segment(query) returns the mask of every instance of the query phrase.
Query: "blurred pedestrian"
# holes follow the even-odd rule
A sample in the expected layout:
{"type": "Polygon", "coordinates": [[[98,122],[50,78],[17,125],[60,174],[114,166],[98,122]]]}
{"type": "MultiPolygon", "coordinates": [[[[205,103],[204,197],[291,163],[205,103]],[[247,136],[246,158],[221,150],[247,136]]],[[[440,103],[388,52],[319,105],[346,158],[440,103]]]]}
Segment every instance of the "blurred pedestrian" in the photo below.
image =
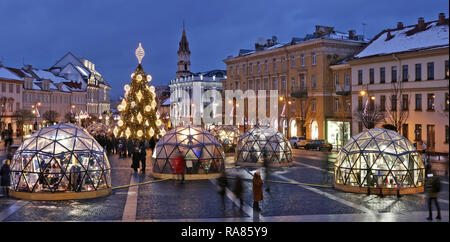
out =
{"type": "Polygon", "coordinates": [[[253,188],[253,201],[254,199],[253,207],[255,210],[260,211],[259,202],[263,200],[263,182],[261,178],[260,172],[259,170],[255,172],[253,179],[252,190],[253,188]]]}
{"type": "Polygon", "coordinates": [[[1,182],[0,184],[2,187],[3,192],[6,197],[8,197],[9,196],[8,189],[10,185],[10,172],[11,174],[10,166],[10,162],[9,160],[5,160],[3,163],[2,167],[0,169],[1,182]]]}
{"type": "Polygon", "coordinates": [[[139,167],[140,169],[140,164],[139,164],[141,159],[139,149],[140,148],[136,146],[132,154],[132,163],[131,168],[133,168],[136,173],[138,170],[139,167]]]}
{"type": "Polygon", "coordinates": [[[426,176],[428,176],[428,180],[426,184],[426,191],[428,199],[428,203],[429,215],[426,220],[432,220],[432,202],[433,200],[437,209],[437,214],[438,212],[436,219],[441,219],[440,208],[437,200],[438,200],[439,193],[441,188],[440,180],[438,176],[433,173],[431,173],[426,176]]]}
{"type": "Polygon", "coordinates": [[[124,147],[122,139],[121,141],[120,139],[117,145],[117,151],[119,155],[119,158],[122,158],[123,157],[123,153],[124,147]]]}
{"type": "Polygon", "coordinates": [[[269,153],[265,148],[263,151],[263,165],[265,173],[266,189],[267,192],[270,192],[270,187],[268,183],[267,182],[269,179],[270,174],[271,170],[270,165],[271,167],[271,158],[272,158],[269,154],[269,153]]]}
{"type": "Polygon", "coordinates": [[[131,157],[135,149],[135,147],[133,142],[130,138],[127,142],[127,147],[128,157],[131,157]]]}
{"type": "Polygon", "coordinates": [[[142,169],[141,167],[141,172],[144,173],[145,173],[146,165],[146,148],[144,144],[141,144],[140,151],[140,158],[142,169]]]}
{"type": "Polygon", "coordinates": [[[240,203],[240,208],[242,211],[243,203],[243,196],[242,196],[244,191],[243,190],[242,178],[238,175],[237,174],[236,178],[234,190],[235,196],[239,199],[240,203]]]}
{"type": "Polygon", "coordinates": [[[220,194],[222,203],[223,210],[225,210],[225,202],[226,188],[228,187],[228,183],[225,171],[222,171],[222,172],[219,178],[217,179],[218,183],[218,193],[220,194]]]}

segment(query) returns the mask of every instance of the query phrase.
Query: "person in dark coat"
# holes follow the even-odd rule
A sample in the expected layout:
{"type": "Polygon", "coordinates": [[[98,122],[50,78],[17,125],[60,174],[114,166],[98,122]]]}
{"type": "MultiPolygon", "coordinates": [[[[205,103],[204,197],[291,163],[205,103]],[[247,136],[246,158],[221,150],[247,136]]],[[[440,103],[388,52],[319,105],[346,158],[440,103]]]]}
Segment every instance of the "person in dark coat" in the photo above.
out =
{"type": "Polygon", "coordinates": [[[225,210],[225,202],[226,188],[228,187],[228,183],[227,178],[224,170],[221,174],[221,176],[217,179],[218,181],[218,193],[220,194],[222,203],[223,210],[225,210]]]}
{"type": "MultiPolygon", "coordinates": [[[[265,174],[265,181],[269,180],[269,178],[271,170],[269,169],[271,169],[270,165],[271,167],[272,158],[268,151],[265,148],[263,151],[263,163],[265,174]]],[[[269,192],[270,192],[270,187],[268,183],[266,183],[266,191],[269,192]]]]}
{"type": "Polygon", "coordinates": [[[261,178],[260,172],[259,170],[255,172],[253,179],[252,190],[253,188],[253,201],[254,199],[253,208],[256,210],[260,211],[259,202],[263,200],[263,182],[261,178]]]}
{"type": "Polygon", "coordinates": [[[136,173],[138,169],[139,167],[140,169],[140,163],[139,165],[141,158],[139,150],[139,147],[135,147],[134,152],[132,154],[132,163],[131,168],[133,168],[136,173]]]}
{"type": "Polygon", "coordinates": [[[179,152],[178,150],[173,158],[172,163],[173,171],[176,176],[177,181],[178,180],[181,178],[181,183],[184,183],[184,178],[185,168],[184,170],[185,164],[184,157],[180,151],[179,152]]]}
{"type": "Polygon", "coordinates": [[[141,144],[140,151],[140,158],[142,169],[141,167],[141,172],[145,173],[146,165],[146,149],[145,145],[141,144]]]}
{"type": "Polygon", "coordinates": [[[135,149],[135,146],[132,140],[130,138],[127,143],[128,158],[129,157],[131,157],[135,149]]]}
{"type": "Polygon", "coordinates": [[[239,199],[240,203],[240,208],[242,211],[243,203],[243,187],[242,178],[238,175],[237,177],[236,175],[236,180],[234,190],[235,196],[239,199]]]}
{"type": "Polygon", "coordinates": [[[10,185],[10,172],[11,174],[10,166],[10,162],[9,160],[5,160],[4,163],[0,169],[1,182],[0,184],[2,187],[3,192],[7,197],[9,196],[8,189],[10,185]]]}
{"type": "Polygon", "coordinates": [[[425,189],[428,199],[428,203],[429,215],[426,220],[432,220],[432,201],[434,201],[437,209],[437,214],[438,212],[436,219],[441,219],[440,208],[437,200],[439,195],[440,189],[441,186],[439,177],[432,173],[428,174],[428,178],[425,189]]]}

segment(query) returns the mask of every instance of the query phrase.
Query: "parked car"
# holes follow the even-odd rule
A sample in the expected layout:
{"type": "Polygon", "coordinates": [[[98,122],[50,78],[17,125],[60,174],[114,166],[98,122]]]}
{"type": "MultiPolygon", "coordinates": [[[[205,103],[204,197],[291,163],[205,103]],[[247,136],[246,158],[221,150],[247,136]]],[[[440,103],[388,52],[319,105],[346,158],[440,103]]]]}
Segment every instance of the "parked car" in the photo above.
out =
{"type": "Polygon", "coordinates": [[[311,140],[307,142],[305,146],[305,149],[309,150],[310,149],[320,150],[331,151],[332,149],[332,144],[328,143],[323,140],[311,140]]]}
{"type": "Polygon", "coordinates": [[[292,147],[297,148],[301,147],[305,147],[306,143],[306,138],[302,136],[294,136],[290,138],[289,137],[289,141],[292,147]]]}

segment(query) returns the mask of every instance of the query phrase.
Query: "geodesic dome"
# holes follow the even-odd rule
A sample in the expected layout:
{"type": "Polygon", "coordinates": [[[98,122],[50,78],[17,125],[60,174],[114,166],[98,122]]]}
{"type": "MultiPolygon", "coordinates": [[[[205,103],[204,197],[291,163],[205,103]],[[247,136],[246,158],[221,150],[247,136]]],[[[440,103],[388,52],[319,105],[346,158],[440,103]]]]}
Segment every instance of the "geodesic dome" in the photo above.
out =
{"type": "Polygon", "coordinates": [[[242,165],[261,165],[264,161],[264,152],[268,158],[271,165],[282,166],[290,165],[292,161],[292,148],[290,144],[283,134],[276,130],[267,126],[256,126],[239,137],[239,139],[236,151],[236,163],[242,165]]]}
{"type": "Polygon", "coordinates": [[[40,193],[76,192],[87,191],[95,191],[110,188],[111,184],[110,164],[104,150],[92,136],[88,134],[86,130],[74,124],[64,123],[43,128],[33,134],[22,143],[15,153],[11,165],[11,190],[17,192],[40,193]]]}
{"type": "Polygon", "coordinates": [[[198,174],[220,174],[224,169],[224,153],[221,145],[217,139],[209,132],[200,126],[187,125],[185,126],[179,126],[167,132],[156,144],[153,156],[154,160],[153,173],[155,177],[167,177],[162,174],[173,174],[175,170],[174,159],[179,151],[184,158],[184,168],[185,174],[190,175],[187,179],[194,179],[199,178],[198,174]]]}
{"type": "Polygon", "coordinates": [[[404,193],[413,193],[423,191],[425,176],[424,164],[419,154],[409,140],[394,131],[381,128],[374,128],[362,132],[350,138],[350,139],[339,152],[335,164],[335,187],[342,190],[347,190],[357,192],[365,192],[370,188],[380,188],[387,192],[391,189],[402,189],[404,193]]]}
{"type": "Polygon", "coordinates": [[[97,122],[88,126],[86,129],[90,135],[96,136],[97,135],[105,135],[109,132],[108,131],[110,128],[104,124],[99,122],[97,122]]]}
{"type": "Polygon", "coordinates": [[[236,127],[232,125],[218,125],[220,126],[215,126],[211,131],[211,132],[218,140],[222,145],[225,153],[230,152],[234,152],[234,151],[239,139],[239,137],[241,134],[240,130],[236,127]]]}

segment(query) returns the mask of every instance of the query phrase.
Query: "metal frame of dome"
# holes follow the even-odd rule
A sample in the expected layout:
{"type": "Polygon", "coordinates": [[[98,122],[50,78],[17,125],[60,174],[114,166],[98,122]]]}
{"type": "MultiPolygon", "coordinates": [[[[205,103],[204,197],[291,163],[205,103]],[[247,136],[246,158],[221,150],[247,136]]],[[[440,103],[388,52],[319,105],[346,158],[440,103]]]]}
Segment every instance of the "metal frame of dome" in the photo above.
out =
{"type": "Polygon", "coordinates": [[[108,195],[111,191],[111,170],[109,162],[104,150],[92,136],[84,129],[77,125],[68,123],[63,123],[43,128],[25,140],[15,152],[11,164],[11,196],[18,198],[34,200],[58,200],[91,198],[108,195]]]}
{"type": "Polygon", "coordinates": [[[89,134],[94,135],[103,134],[105,135],[111,132],[107,130],[110,129],[108,126],[102,123],[98,122],[97,122],[88,126],[86,129],[87,130],[89,134]]]}
{"type": "Polygon", "coordinates": [[[271,157],[271,166],[290,166],[292,163],[292,148],[290,144],[283,134],[269,126],[264,126],[258,125],[249,130],[240,137],[236,149],[235,157],[237,165],[248,166],[259,166],[263,164],[263,150],[268,151],[271,157]]]}
{"type": "Polygon", "coordinates": [[[225,153],[234,152],[240,136],[241,134],[240,130],[235,126],[231,125],[219,125],[214,127],[211,131],[211,132],[218,140],[222,145],[225,153]]]}
{"type": "Polygon", "coordinates": [[[359,193],[390,194],[410,194],[424,192],[425,170],[424,165],[420,155],[409,140],[394,131],[381,128],[374,128],[362,132],[350,138],[350,139],[339,152],[334,167],[335,173],[334,184],[336,189],[346,191],[359,193]]]}
{"type": "Polygon", "coordinates": [[[173,178],[173,172],[172,161],[176,154],[176,151],[180,151],[185,158],[185,180],[217,178],[224,170],[224,160],[225,156],[223,151],[222,146],[215,136],[200,126],[190,125],[176,127],[168,131],[156,144],[153,155],[154,160],[153,169],[153,176],[159,178],[173,178]]]}

